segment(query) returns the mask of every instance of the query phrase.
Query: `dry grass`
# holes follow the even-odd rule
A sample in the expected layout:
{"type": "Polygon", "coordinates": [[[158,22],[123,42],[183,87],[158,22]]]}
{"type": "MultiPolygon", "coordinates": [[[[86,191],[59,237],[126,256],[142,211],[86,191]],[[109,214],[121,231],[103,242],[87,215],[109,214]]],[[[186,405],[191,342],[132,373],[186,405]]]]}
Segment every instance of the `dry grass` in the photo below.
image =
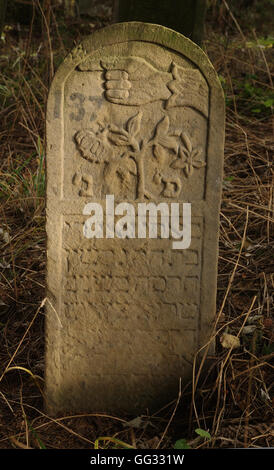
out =
{"type": "Polygon", "coordinates": [[[45,179],[44,166],[44,137],[45,105],[49,82],[55,68],[72,44],[71,36],[76,40],[84,33],[108,23],[110,18],[94,18],[91,25],[80,26],[72,22],[69,27],[70,35],[66,24],[55,15],[55,10],[43,12],[44,24],[41,35],[35,28],[35,19],[21,32],[14,26],[5,32],[0,51],[1,78],[0,83],[0,199],[1,203],[0,304],[1,369],[0,374],[0,448],[93,448],[99,436],[109,436],[113,441],[99,441],[99,447],[113,447],[117,439],[137,448],[170,448],[178,438],[186,438],[193,448],[216,447],[274,447],[273,410],[273,253],[273,134],[271,108],[263,104],[270,96],[272,84],[271,58],[273,49],[256,47],[257,36],[253,31],[246,37],[238,20],[227,12],[230,30],[229,37],[208,26],[205,48],[224,84],[227,102],[227,114],[223,194],[220,224],[220,245],[216,327],[211,339],[217,343],[216,355],[211,357],[209,370],[195,362],[193,372],[193,383],[181,390],[178,383],[178,400],[152,416],[148,413],[131,424],[123,417],[94,414],[50,418],[43,412],[44,324],[45,221],[44,200],[45,179]],[[220,338],[225,332],[240,338],[241,347],[234,349],[222,348],[220,338]],[[196,436],[194,431],[197,426],[211,433],[211,441],[196,436]]]}

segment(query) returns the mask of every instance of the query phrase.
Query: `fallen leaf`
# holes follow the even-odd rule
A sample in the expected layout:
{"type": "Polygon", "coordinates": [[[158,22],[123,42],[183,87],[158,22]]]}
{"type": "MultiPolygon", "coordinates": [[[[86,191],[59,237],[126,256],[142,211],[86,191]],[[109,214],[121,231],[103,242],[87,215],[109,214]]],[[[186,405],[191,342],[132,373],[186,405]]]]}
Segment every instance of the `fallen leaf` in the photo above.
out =
{"type": "Polygon", "coordinates": [[[232,348],[232,349],[240,347],[240,342],[239,338],[233,335],[226,333],[225,333],[221,336],[220,341],[220,342],[223,348],[232,348]]]}

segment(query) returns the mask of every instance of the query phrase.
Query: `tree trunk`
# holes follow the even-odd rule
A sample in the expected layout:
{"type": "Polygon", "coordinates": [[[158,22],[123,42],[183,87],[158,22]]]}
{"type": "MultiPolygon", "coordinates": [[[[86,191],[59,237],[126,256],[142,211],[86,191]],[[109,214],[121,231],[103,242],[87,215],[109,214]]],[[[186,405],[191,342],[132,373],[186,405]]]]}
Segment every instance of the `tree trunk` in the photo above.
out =
{"type": "Polygon", "coordinates": [[[204,20],[206,9],[206,0],[123,0],[114,0],[114,22],[133,21],[140,21],[158,24],[171,28],[181,33],[201,46],[203,36],[204,20]]]}

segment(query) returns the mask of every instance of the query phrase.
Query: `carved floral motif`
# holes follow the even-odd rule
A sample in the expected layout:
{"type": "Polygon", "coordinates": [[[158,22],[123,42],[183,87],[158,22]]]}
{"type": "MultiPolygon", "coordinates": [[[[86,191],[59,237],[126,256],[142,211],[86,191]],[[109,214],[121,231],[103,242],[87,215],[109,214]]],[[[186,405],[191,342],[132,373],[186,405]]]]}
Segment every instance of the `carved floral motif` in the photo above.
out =
{"type": "MultiPolygon", "coordinates": [[[[165,175],[162,171],[154,174],[154,183],[158,185],[163,185],[162,196],[170,198],[179,196],[182,188],[181,176],[190,177],[193,173],[193,169],[199,169],[206,166],[206,163],[200,159],[202,152],[202,148],[194,148],[188,133],[178,131],[174,133],[170,128],[170,123],[169,116],[165,115],[157,124],[150,138],[141,138],[142,111],[138,111],[137,113],[128,119],[124,126],[120,127],[113,124],[107,125],[99,125],[99,130],[85,129],[80,131],[75,134],[75,142],[83,158],[96,163],[104,162],[109,164],[109,175],[113,166],[119,170],[119,176],[122,170],[118,168],[121,160],[127,161],[131,159],[135,162],[137,178],[137,198],[141,200],[145,198],[149,199],[154,196],[148,191],[145,181],[145,168],[146,160],[151,156],[155,158],[160,168],[169,167],[176,170],[183,170],[185,173],[172,177],[165,175]],[[115,147],[121,149],[122,154],[117,158],[114,151],[115,147]],[[173,154],[176,158],[168,164],[168,155],[173,154]]],[[[122,180],[126,182],[126,175],[122,175],[122,180]]]]}
{"type": "Polygon", "coordinates": [[[110,151],[111,149],[108,141],[107,134],[109,129],[100,125],[99,130],[95,131],[91,129],[85,129],[80,131],[76,133],[74,137],[77,145],[81,153],[82,157],[92,162],[99,162],[108,161],[110,157],[111,152],[110,151]]]}
{"type": "Polygon", "coordinates": [[[171,164],[171,167],[175,169],[183,169],[186,177],[192,175],[194,168],[198,169],[204,167],[206,163],[198,159],[202,153],[202,148],[196,148],[194,149],[190,139],[187,133],[183,132],[180,137],[182,143],[179,147],[178,155],[178,159],[174,160],[171,164]]]}

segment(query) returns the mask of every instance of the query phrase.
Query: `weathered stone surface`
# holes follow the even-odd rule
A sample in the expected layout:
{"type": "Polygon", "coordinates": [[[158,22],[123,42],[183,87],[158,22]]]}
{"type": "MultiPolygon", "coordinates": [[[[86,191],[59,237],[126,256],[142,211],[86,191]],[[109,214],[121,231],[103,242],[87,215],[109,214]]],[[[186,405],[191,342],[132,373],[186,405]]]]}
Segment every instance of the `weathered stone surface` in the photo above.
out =
{"type": "Polygon", "coordinates": [[[209,338],[215,313],[218,221],[222,176],[224,126],[224,100],[216,73],[202,50],[180,34],[161,26],[141,23],[125,23],[111,26],[96,32],[68,55],[56,73],[49,93],[47,116],[47,218],[48,252],[47,276],[48,294],[46,345],[46,397],[48,410],[53,413],[68,411],[113,411],[123,413],[138,413],[147,407],[152,410],[176,398],[180,376],[184,382],[191,380],[193,355],[209,338]],[[88,216],[82,213],[87,202],[99,202],[105,208],[105,195],[114,195],[115,203],[130,202],[135,209],[141,202],[192,203],[192,239],[188,250],[173,250],[171,239],[151,238],[86,238],[82,231],[88,216]]]}

